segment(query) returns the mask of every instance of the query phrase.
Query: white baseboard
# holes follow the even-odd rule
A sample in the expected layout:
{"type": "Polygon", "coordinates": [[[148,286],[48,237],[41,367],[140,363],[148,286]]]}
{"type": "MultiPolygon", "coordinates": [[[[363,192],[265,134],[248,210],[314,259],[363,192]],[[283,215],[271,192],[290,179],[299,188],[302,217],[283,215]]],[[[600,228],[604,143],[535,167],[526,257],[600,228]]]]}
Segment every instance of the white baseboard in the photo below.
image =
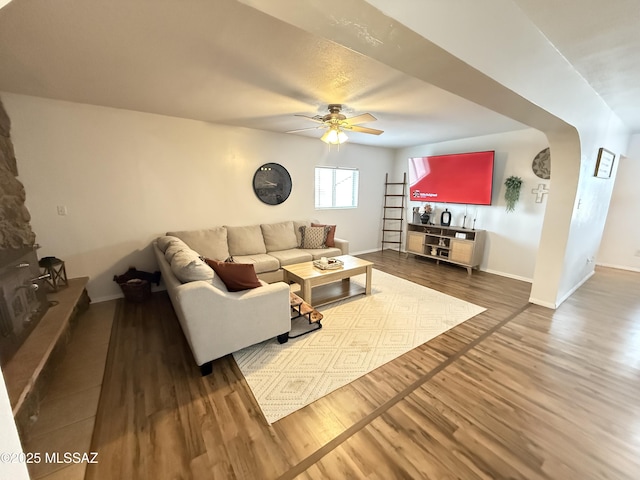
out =
{"type": "MultiPolygon", "coordinates": [[[[488,269],[479,268],[479,270],[487,273],[494,274],[500,276],[526,282],[527,283],[533,283],[533,279],[531,278],[521,276],[499,271],[488,269]]],[[[404,250],[402,250],[402,253],[408,253],[404,250]]],[[[442,261],[446,264],[446,259],[442,261]]],[[[457,264],[451,263],[452,266],[457,264]]],[[[462,268],[466,268],[465,267],[458,265],[462,268]]],[[[372,251],[378,251],[377,249],[372,251]]]]}
{"type": "Polygon", "coordinates": [[[562,297],[561,298],[558,303],[558,307],[561,304],[574,293],[590,278],[596,273],[593,270],[590,272],[577,284],[566,294],[562,297]]]}
{"type": "Polygon", "coordinates": [[[497,271],[489,269],[479,269],[482,271],[493,274],[509,278],[518,280],[523,281],[527,283],[533,283],[533,279],[531,278],[521,276],[507,273],[505,272],[497,271]]]}
{"type": "MultiPolygon", "coordinates": [[[[95,298],[91,298],[91,303],[98,303],[125,298],[123,293],[118,294],[114,294],[95,298]]],[[[164,291],[167,289],[162,282],[160,286],[152,285],[152,290],[151,288],[152,293],[160,291],[164,291]]]]}
{"type": "Polygon", "coordinates": [[[595,272],[591,271],[578,283],[555,303],[551,303],[540,300],[533,297],[530,297],[529,301],[532,303],[543,306],[549,308],[556,309],[566,300],[582,286],[585,282],[595,274],[595,272]]]}
{"type": "Polygon", "coordinates": [[[547,302],[533,297],[529,297],[529,302],[540,306],[552,309],[556,309],[557,305],[553,303],[547,302]]]}
{"type": "Polygon", "coordinates": [[[380,248],[376,248],[376,249],[365,250],[356,252],[350,252],[349,255],[356,256],[356,255],[365,254],[369,253],[380,252],[380,248]]]}
{"type": "Polygon", "coordinates": [[[619,265],[602,263],[598,263],[595,265],[603,267],[610,268],[635,272],[640,272],[640,267],[634,267],[623,265],[619,265]]]}
{"type": "Polygon", "coordinates": [[[95,298],[91,298],[91,304],[99,303],[117,299],[122,298],[124,298],[124,296],[121,292],[120,294],[118,294],[103,296],[95,298]]]}

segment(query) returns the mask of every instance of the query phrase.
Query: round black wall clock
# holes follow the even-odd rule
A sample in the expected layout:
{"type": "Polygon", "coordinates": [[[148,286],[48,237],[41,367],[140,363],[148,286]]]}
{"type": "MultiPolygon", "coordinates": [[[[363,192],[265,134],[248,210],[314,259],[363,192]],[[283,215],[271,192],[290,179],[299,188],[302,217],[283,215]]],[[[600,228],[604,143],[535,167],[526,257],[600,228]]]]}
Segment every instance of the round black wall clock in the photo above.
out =
{"type": "Polygon", "coordinates": [[[287,170],[281,165],[274,163],[266,163],[257,169],[253,178],[253,188],[256,195],[263,203],[271,205],[277,205],[282,203],[289,197],[292,187],[292,180],[287,170]]]}

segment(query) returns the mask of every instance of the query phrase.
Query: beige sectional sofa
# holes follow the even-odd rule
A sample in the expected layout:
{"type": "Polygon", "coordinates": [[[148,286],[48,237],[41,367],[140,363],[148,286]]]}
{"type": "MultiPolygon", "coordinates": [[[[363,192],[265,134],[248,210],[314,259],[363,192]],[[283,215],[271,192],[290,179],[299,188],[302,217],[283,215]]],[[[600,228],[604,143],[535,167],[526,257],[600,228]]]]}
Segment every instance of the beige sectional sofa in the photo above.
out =
{"type": "Polygon", "coordinates": [[[283,222],[248,226],[224,226],[200,230],[167,232],[167,235],[178,237],[202,256],[213,259],[222,260],[232,257],[235,262],[253,264],[259,278],[270,283],[283,280],[282,266],[314,260],[321,258],[349,254],[349,241],[334,237],[334,246],[326,248],[299,248],[302,241],[300,227],[309,227],[313,223],[309,221],[287,221],[283,222]]]}
{"type": "MultiPolygon", "coordinates": [[[[153,249],[169,295],[186,338],[203,375],[210,374],[213,360],[256,343],[275,337],[281,342],[287,341],[290,325],[289,286],[282,282],[283,276],[282,266],[349,253],[349,242],[335,237],[334,247],[318,248],[300,248],[310,243],[302,237],[301,227],[310,227],[312,222],[286,222],[247,226],[223,226],[200,230],[167,232],[166,236],[160,237],[153,242],[153,249]],[[224,283],[202,258],[223,261],[232,259],[237,263],[252,263],[262,286],[250,290],[229,291],[224,283]]],[[[318,228],[304,231],[318,233],[318,228]]]]}

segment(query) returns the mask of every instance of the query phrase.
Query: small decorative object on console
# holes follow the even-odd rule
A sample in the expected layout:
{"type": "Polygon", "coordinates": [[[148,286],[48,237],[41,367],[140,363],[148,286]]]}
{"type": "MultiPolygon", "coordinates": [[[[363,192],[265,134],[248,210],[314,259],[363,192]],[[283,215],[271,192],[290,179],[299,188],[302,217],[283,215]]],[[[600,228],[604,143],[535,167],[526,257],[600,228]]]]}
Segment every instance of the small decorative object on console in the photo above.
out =
{"type": "Polygon", "coordinates": [[[447,210],[449,209],[445,209],[445,210],[441,215],[441,225],[444,226],[449,226],[451,222],[451,213],[447,210]]]}
{"type": "Polygon", "coordinates": [[[421,216],[421,223],[424,224],[428,224],[430,219],[430,214],[432,213],[433,209],[431,205],[429,204],[425,204],[423,208],[424,208],[424,212],[421,216]]]}
{"type": "Polygon", "coordinates": [[[420,207],[413,207],[413,223],[419,224],[420,222],[421,224],[421,215],[419,211],[420,209],[420,207]]]}

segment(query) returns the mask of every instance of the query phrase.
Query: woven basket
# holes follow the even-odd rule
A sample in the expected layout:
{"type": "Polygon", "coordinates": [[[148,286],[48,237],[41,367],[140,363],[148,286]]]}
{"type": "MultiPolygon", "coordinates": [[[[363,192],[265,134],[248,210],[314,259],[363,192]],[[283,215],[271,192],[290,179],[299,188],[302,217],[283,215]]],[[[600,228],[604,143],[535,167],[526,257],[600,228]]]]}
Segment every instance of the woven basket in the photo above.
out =
{"type": "Polygon", "coordinates": [[[140,303],[143,302],[149,298],[151,294],[151,286],[148,281],[140,279],[132,279],[127,282],[120,284],[120,286],[124,294],[126,300],[136,303],[140,303]]]}
{"type": "Polygon", "coordinates": [[[113,280],[119,285],[122,290],[126,300],[136,303],[141,303],[148,299],[151,295],[151,282],[156,283],[158,286],[160,282],[160,271],[152,273],[142,271],[138,271],[135,267],[130,267],[128,271],[123,275],[115,276],[113,280]]]}

